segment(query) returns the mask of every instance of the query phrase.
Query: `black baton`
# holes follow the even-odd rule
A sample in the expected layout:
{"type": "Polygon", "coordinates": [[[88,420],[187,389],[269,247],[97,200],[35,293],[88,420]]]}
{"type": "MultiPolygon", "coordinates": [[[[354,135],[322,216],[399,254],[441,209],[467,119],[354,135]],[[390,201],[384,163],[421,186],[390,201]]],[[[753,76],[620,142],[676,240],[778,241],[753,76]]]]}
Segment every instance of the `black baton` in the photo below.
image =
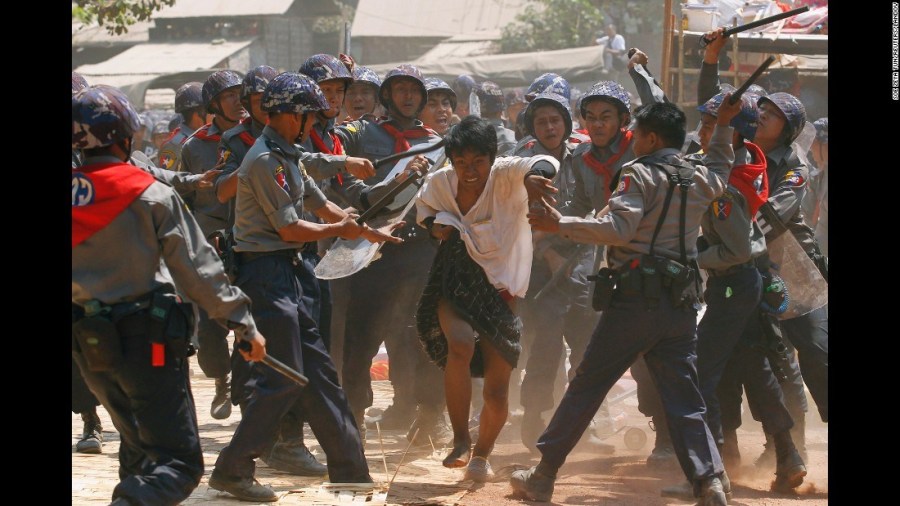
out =
{"type": "Polygon", "coordinates": [[[736,103],[746,91],[775,60],[775,57],[770,55],[749,77],[731,96],[729,100],[729,105],[736,103]]]}
{"type": "MultiPolygon", "coordinates": [[[[366,221],[370,219],[382,209],[393,201],[396,196],[411,184],[417,180],[417,177],[411,176],[405,180],[391,190],[385,195],[371,206],[356,219],[357,224],[361,225],[366,221]]],[[[376,167],[388,163],[396,161],[400,159],[433,151],[444,146],[446,139],[441,139],[437,143],[395,154],[373,162],[376,167]]]]}
{"type": "MultiPolygon", "coordinates": [[[[278,360],[266,354],[261,361],[279,373],[296,383],[301,387],[305,387],[309,382],[307,377],[278,360]]],[[[250,352],[252,348],[248,341],[238,340],[236,346],[240,350],[250,352]]]]}
{"type": "MultiPolygon", "coordinates": [[[[739,26],[724,30],[722,37],[728,37],[731,35],[755,28],[787,18],[791,17],[809,10],[809,5],[764,18],[739,26]]],[[[705,35],[701,37],[699,42],[701,47],[705,47],[713,41],[706,39],[705,35]]]]}

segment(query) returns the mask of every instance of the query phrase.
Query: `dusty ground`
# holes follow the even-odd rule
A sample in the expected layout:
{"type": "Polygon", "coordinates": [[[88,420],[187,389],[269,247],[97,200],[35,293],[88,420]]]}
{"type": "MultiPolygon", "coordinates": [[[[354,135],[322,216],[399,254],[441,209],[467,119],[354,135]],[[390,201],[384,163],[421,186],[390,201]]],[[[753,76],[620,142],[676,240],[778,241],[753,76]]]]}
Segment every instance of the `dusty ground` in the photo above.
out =
{"type": "MultiPolygon", "coordinates": [[[[622,433],[606,440],[616,446],[616,453],[608,457],[577,450],[559,472],[552,504],[585,505],[649,505],[688,504],[659,497],[660,488],[684,480],[680,470],[650,471],[643,463],[652,446],[653,434],[648,428],[647,419],[637,412],[635,397],[630,397],[612,408],[613,415],[624,414],[619,424],[641,427],[650,438],[642,449],[635,451],[625,448],[622,433]]],[[[463,472],[441,467],[442,449],[434,453],[429,445],[410,451],[386,495],[376,492],[368,504],[520,505],[524,502],[511,498],[507,480],[474,487],[471,482],[459,482],[463,472]]],[[[738,431],[740,445],[747,471],[741,476],[733,476],[734,496],[731,504],[741,506],[819,506],[828,504],[828,429],[817,420],[811,405],[807,431],[808,465],[809,475],[797,496],[785,496],[767,492],[773,475],[754,472],[751,464],[761,451],[764,438],[758,424],[745,415],[745,426],[738,431]]],[[[104,409],[100,408],[105,440],[102,456],[75,454],[74,446],[83,426],[79,416],[72,416],[72,504],[108,504],[117,479],[118,437],[104,409]]],[[[236,505],[240,503],[230,496],[208,488],[208,478],[219,452],[228,442],[240,418],[239,409],[235,409],[230,419],[221,421],[210,418],[209,407],[214,391],[214,381],[202,376],[195,363],[192,385],[197,407],[206,468],[201,484],[184,504],[236,505]]],[[[321,479],[302,478],[271,470],[260,461],[256,477],[263,483],[271,485],[281,496],[279,504],[343,504],[354,502],[349,492],[337,497],[323,490],[321,479]]],[[[405,434],[398,431],[382,431],[387,468],[386,475],[377,431],[368,430],[367,457],[373,478],[384,485],[395,472],[407,445],[405,434]]],[[[519,442],[519,426],[508,424],[501,435],[491,460],[494,470],[501,474],[513,465],[532,465],[538,462],[519,442]]],[[[375,382],[375,408],[383,408],[390,404],[392,390],[388,382],[375,382]]],[[[324,455],[308,431],[311,449],[324,461],[324,455]]],[[[630,380],[626,377],[619,384],[628,388],[630,380]]]]}

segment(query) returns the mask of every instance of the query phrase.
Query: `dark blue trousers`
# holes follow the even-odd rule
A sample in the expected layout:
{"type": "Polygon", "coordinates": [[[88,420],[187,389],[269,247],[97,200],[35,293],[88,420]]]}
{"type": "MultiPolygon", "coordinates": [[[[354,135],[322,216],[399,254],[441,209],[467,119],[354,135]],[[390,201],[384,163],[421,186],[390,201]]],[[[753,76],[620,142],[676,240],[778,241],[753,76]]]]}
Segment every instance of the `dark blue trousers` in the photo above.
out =
{"type": "Polygon", "coordinates": [[[91,411],[100,404],[96,397],[92,394],[85,381],[77,364],[73,357],[72,364],[72,412],[80,414],[91,411]]]}
{"type": "Polygon", "coordinates": [[[254,460],[271,446],[281,420],[296,402],[300,402],[307,421],[326,455],[330,482],[371,482],[358,430],[338,380],[336,372],[313,319],[304,302],[300,279],[304,269],[284,256],[272,255],[257,258],[241,265],[236,283],[253,301],[252,312],[260,333],[266,338],[267,353],[308,377],[309,383],[304,389],[262,363],[250,363],[250,377],[245,386],[249,391],[242,419],[229,445],[222,450],[216,463],[216,472],[228,480],[252,477],[255,471],[254,460]]]}
{"type": "Polygon", "coordinates": [[[199,309],[199,317],[197,327],[197,337],[198,343],[197,358],[198,364],[207,378],[221,378],[227,375],[231,370],[231,359],[227,341],[228,329],[215,321],[210,319],[204,310],[199,309]]]}
{"type": "Polygon", "coordinates": [[[756,316],[761,296],[762,279],[756,267],[748,267],[724,276],[709,276],[704,297],[707,305],[706,312],[698,325],[697,366],[700,388],[707,407],[707,423],[716,441],[720,444],[724,442],[721,419],[721,412],[716,390],[726,366],[750,318],[756,316]]]}
{"type": "Polygon", "coordinates": [[[603,312],[580,365],[548,427],[538,440],[537,447],[543,455],[542,462],[555,468],[560,467],[577,443],[612,386],[642,353],[662,399],[676,454],[685,476],[693,482],[721,474],[724,467],[705,419],[706,408],[699,389],[696,368],[696,313],[674,308],[668,295],[664,293],[655,309],[648,310],[643,296],[626,296],[617,291],[613,297],[610,308],[603,312]]]}
{"type": "Polygon", "coordinates": [[[125,318],[116,325],[121,338],[124,361],[116,370],[105,372],[91,372],[80,352],[74,351],[73,358],[80,368],[86,384],[108,412],[120,437],[119,462],[119,484],[113,489],[113,498],[124,497],[134,504],[175,505],[186,499],[199,484],[204,468],[195,408],[184,358],[178,364],[171,356],[167,356],[165,366],[155,368],[151,364],[151,344],[147,332],[147,317],[133,316],[125,318]]]}
{"type": "Polygon", "coordinates": [[[802,376],[817,406],[822,420],[827,423],[828,418],[828,304],[805,315],[780,322],[785,337],[796,348],[802,376]]]}

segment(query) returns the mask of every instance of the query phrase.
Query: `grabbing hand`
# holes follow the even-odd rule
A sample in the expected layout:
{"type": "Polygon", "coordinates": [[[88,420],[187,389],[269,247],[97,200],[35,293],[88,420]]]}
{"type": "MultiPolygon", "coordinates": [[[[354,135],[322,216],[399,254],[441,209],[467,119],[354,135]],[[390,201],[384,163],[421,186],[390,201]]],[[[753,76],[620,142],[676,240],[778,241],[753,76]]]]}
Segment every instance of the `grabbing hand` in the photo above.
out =
{"type": "Polygon", "coordinates": [[[551,180],[538,175],[531,175],[525,178],[525,188],[528,195],[529,202],[537,201],[542,199],[547,201],[552,205],[556,205],[557,202],[553,195],[557,194],[559,190],[554,187],[551,180]]]}
{"type": "Polygon", "coordinates": [[[425,174],[430,166],[429,162],[423,155],[417,155],[407,164],[406,168],[395,176],[395,180],[397,183],[401,183],[411,176],[418,174],[425,174]]]}
{"type": "Polygon", "coordinates": [[[221,167],[224,162],[219,164],[218,164],[213,168],[203,173],[201,177],[197,183],[197,188],[200,189],[212,188],[215,182],[218,177],[223,171],[216,167],[221,167]]]}
{"type": "Polygon", "coordinates": [[[364,227],[359,225],[355,220],[359,217],[356,213],[348,213],[341,221],[337,223],[337,235],[343,239],[352,240],[357,238],[362,234],[364,227]]]}
{"type": "Polygon", "coordinates": [[[345,162],[345,168],[351,175],[360,180],[365,180],[375,175],[376,173],[374,166],[371,161],[365,158],[355,157],[348,156],[345,162]]]}
{"type": "Polygon", "coordinates": [[[532,201],[529,205],[529,211],[527,215],[530,224],[534,230],[556,233],[559,231],[559,223],[562,216],[556,209],[542,200],[532,201]]]}
{"type": "Polygon", "coordinates": [[[717,125],[722,126],[728,126],[733,118],[737,116],[740,113],[742,105],[742,100],[736,100],[734,104],[729,103],[732,93],[727,93],[724,97],[717,113],[717,125]]]}
{"type": "Polygon", "coordinates": [[[251,348],[249,352],[239,349],[240,352],[244,359],[248,361],[257,362],[263,359],[266,355],[266,341],[261,333],[257,332],[253,339],[243,340],[249,344],[251,348]]]}
{"type": "Polygon", "coordinates": [[[635,64],[647,65],[649,61],[648,56],[644,52],[637,48],[631,48],[635,50],[630,58],[627,65],[629,70],[633,68],[635,64]]]}
{"type": "Polygon", "coordinates": [[[399,244],[405,242],[399,237],[393,236],[392,233],[405,225],[405,221],[400,221],[400,222],[389,224],[377,229],[373,229],[365,225],[361,236],[372,243],[387,242],[394,244],[399,244]]]}
{"type": "Polygon", "coordinates": [[[722,27],[717,29],[706,33],[703,37],[708,41],[708,45],[705,47],[704,58],[704,63],[713,64],[717,64],[721,50],[725,45],[728,39],[723,34],[726,28],[722,27]]]}

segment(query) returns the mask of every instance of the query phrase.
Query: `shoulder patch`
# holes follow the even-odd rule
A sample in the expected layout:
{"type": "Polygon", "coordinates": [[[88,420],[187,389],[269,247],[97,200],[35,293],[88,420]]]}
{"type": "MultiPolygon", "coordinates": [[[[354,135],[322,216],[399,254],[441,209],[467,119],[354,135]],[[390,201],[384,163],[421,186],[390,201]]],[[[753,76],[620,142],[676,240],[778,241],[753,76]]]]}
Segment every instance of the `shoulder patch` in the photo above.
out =
{"type": "Polygon", "coordinates": [[[803,177],[799,171],[789,170],[787,172],[782,180],[783,183],[787,183],[791,186],[801,186],[805,181],[803,177]]]}
{"type": "Polygon", "coordinates": [[[614,195],[619,195],[628,192],[632,184],[632,178],[634,174],[634,169],[630,167],[623,169],[618,182],[614,195]]]}
{"type": "Polygon", "coordinates": [[[729,216],[732,210],[733,202],[730,197],[723,196],[723,197],[713,201],[712,206],[713,211],[716,217],[720,220],[726,220],[729,216]]]}
{"type": "Polygon", "coordinates": [[[283,165],[279,164],[274,171],[274,175],[276,182],[285,192],[289,192],[290,190],[285,177],[285,171],[283,165]]]}
{"type": "Polygon", "coordinates": [[[72,207],[79,207],[91,204],[94,200],[95,195],[93,183],[85,174],[80,173],[72,174],[71,186],[72,184],[72,207]]]}
{"type": "Polygon", "coordinates": [[[358,129],[355,124],[351,123],[347,123],[346,125],[343,125],[346,130],[352,133],[354,133],[358,132],[358,129]]]}
{"type": "Polygon", "coordinates": [[[176,158],[175,152],[169,149],[165,149],[160,152],[159,157],[159,165],[168,170],[171,170],[174,165],[176,158]]]}

